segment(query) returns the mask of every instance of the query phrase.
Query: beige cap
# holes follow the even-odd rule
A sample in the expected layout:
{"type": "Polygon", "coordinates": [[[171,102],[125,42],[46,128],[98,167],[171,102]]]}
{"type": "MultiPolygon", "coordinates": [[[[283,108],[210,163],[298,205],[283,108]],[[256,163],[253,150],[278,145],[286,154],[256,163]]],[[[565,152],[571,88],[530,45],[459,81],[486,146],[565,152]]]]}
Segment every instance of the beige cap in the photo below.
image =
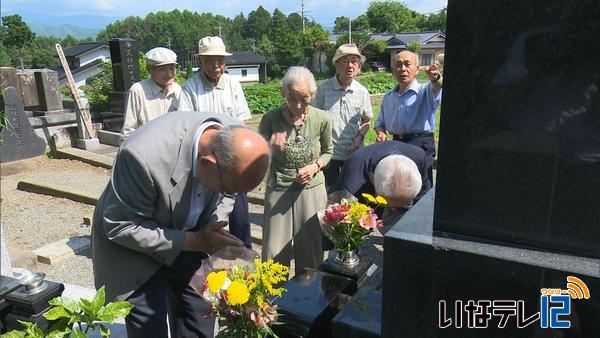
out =
{"type": "Polygon", "coordinates": [[[162,47],[157,47],[148,51],[145,55],[146,60],[146,64],[152,66],[159,66],[169,64],[177,64],[177,56],[172,50],[162,47]]]}
{"type": "Polygon", "coordinates": [[[233,54],[227,52],[223,40],[219,37],[207,36],[200,39],[198,44],[199,46],[199,53],[196,55],[205,56],[229,56],[233,54]]]}
{"type": "Polygon", "coordinates": [[[354,44],[344,44],[338,47],[332,60],[334,66],[338,59],[348,55],[355,55],[360,57],[361,58],[361,62],[364,64],[366,60],[366,57],[360,53],[356,45],[354,44]]]}

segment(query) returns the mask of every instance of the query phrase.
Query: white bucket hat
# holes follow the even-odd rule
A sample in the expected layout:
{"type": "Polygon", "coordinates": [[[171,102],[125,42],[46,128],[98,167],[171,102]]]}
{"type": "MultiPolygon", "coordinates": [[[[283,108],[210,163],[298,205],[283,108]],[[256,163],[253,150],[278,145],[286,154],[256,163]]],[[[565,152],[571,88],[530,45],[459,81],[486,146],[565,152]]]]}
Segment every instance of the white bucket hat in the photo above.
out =
{"type": "Polygon", "coordinates": [[[177,56],[172,50],[162,47],[157,47],[148,51],[145,55],[146,60],[146,64],[152,66],[159,66],[169,64],[177,64],[177,56]]]}
{"type": "Polygon", "coordinates": [[[364,64],[366,60],[366,57],[360,53],[356,45],[354,44],[344,44],[338,47],[332,60],[332,64],[333,62],[334,66],[338,59],[348,55],[355,55],[360,57],[361,58],[361,62],[364,64]]]}
{"type": "Polygon", "coordinates": [[[203,56],[229,56],[233,54],[227,52],[223,40],[219,37],[207,36],[200,39],[198,44],[199,48],[199,53],[196,55],[203,56]]]}

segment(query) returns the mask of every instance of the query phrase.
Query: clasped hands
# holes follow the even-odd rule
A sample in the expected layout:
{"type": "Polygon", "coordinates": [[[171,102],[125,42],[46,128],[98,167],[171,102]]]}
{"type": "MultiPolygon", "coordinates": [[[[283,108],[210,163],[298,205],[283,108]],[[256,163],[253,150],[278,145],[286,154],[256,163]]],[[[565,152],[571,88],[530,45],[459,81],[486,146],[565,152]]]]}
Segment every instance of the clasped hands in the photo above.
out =
{"type": "Polygon", "coordinates": [[[207,224],[197,231],[186,231],[185,233],[183,250],[188,251],[200,251],[211,254],[227,246],[243,247],[244,243],[229,232],[224,229],[228,224],[228,221],[220,221],[207,224]]]}

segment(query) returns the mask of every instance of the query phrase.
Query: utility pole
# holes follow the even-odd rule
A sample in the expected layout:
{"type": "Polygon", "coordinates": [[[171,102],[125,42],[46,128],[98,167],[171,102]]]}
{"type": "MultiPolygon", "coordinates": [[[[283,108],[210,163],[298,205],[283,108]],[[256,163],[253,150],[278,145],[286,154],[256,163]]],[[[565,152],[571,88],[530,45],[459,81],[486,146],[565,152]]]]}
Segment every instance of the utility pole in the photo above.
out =
{"type": "Polygon", "coordinates": [[[304,12],[305,14],[304,7],[304,0],[302,0],[301,3],[301,11],[302,21],[303,35],[305,32],[305,25],[304,12]]]}
{"type": "Polygon", "coordinates": [[[171,49],[171,41],[170,37],[168,37],[167,46],[168,49],[171,49]]]}
{"type": "Polygon", "coordinates": [[[351,18],[349,18],[349,43],[352,43],[352,35],[351,31],[352,27],[351,22],[351,18]]]}
{"type": "Polygon", "coordinates": [[[218,36],[221,37],[222,35],[222,30],[221,32],[222,27],[219,22],[217,27],[218,29],[218,33],[219,31],[218,36]]]}

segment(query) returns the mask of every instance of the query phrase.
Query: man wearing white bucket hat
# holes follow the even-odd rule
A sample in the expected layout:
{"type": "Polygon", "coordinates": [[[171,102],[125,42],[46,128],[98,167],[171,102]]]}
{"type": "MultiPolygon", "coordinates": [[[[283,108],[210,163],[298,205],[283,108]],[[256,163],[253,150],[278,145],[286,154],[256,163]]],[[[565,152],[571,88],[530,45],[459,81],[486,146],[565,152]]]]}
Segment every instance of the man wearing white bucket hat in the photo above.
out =
{"type": "Polygon", "coordinates": [[[332,159],[324,170],[326,185],[328,189],[333,185],[340,174],[343,165],[350,155],[362,145],[373,115],[368,90],[358,82],[355,79],[366,59],[359,51],[355,44],[343,44],[337,48],[332,61],[336,71],[336,75],[322,83],[318,88],[318,92],[312,105],[320,109],[327,111],[332,121],[332,130],[333,152],[332,159]]]}
{"type": "MultiPolygon", "coordinates": [[[[191,78],[184,83],[178,110],[183,111],[211,112],[224,114],[236,118],[242,123],[251,118],[250,112],[240,83],[234,78],[225,73],[226,62],[225,57],[233,55],[227,52],[223,40],[219,37],[208,36],[198,40],[199,51],[197,55],[201,64],[201,70],[191,78]]],[[[231,233],[244,242],[246,247],[251,248],[250,235],[250,226],[247,193],[240,193],[235,196],[235,203],[229,219],[229,229],[231,233]]]]}
{"type": "Polygon", "coordinates": [[[177,60],[177,56],[172,50],[161,47],[157,47],[148,51],[145,55],[146,66],[151,78],[143,80],[132,85],[128,93],[125,105],[124,118],[124,123],[122,129],[121,143],[134,131],[140,126],[152,120],[169,112],[177,109],[181,92],[181,86],[175,82],[177,60]]]}

